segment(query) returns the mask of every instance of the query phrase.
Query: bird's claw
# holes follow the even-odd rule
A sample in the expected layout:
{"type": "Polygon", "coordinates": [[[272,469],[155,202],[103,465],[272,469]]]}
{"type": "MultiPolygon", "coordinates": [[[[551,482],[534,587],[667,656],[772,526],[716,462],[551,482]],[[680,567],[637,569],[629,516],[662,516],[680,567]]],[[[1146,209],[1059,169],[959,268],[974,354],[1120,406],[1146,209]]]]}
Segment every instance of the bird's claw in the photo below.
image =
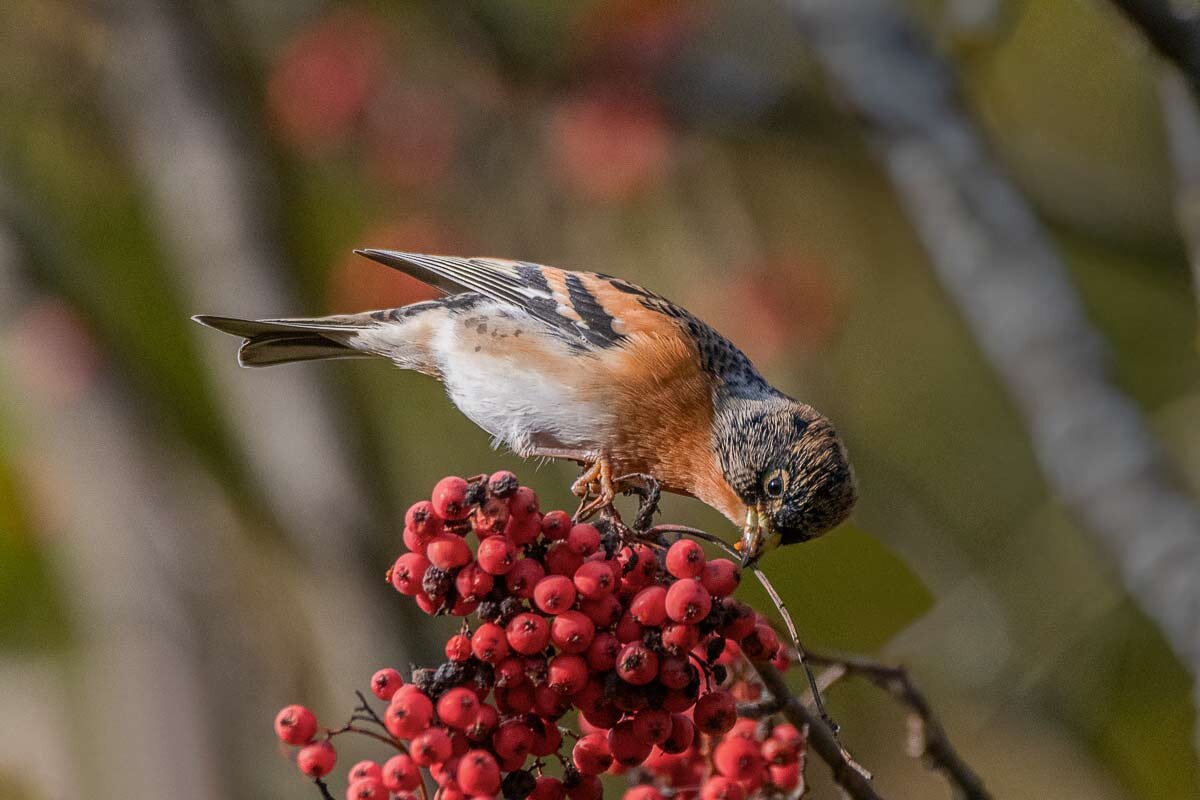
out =
{"type": "Polygon", "coordinates": [[[616,494],[612,473],[612,465],[608,458],[602,455],[596,461],[589,465],[572,485],[571,491],[580,498],[580,504],[574,516],[575,521],[585,519],[597,511],[606,507],[611,507],[616,494]]]}

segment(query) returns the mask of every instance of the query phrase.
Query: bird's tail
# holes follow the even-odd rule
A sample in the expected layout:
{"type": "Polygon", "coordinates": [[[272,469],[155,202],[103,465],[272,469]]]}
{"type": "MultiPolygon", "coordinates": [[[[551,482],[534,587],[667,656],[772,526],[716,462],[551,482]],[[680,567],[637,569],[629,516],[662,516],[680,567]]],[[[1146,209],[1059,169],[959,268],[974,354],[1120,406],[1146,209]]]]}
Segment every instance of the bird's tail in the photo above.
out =
{"type": "Polygon", "coordinates": [[[259,367],[305,361],[344,358],[365,358],[380,354],[353,345],[358,333],[376,327],[368,315],[352,315],[307,319],[283,319],[251,320],[205,315],[193,316],[195,321],[225,333],[245,339],[238,353],[239,363],[246,367],[259,367]]]}

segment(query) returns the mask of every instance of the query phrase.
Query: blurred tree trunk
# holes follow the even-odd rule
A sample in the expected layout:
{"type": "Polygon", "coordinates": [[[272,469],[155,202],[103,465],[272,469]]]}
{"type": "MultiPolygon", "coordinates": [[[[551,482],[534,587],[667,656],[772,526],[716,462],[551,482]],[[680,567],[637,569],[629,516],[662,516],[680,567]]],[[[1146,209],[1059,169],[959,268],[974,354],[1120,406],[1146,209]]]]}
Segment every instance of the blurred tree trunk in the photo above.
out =
{"type": "Polygon", "coordinates": [[[1103,545],[1118,568],[1128,590],[1194,676],[1200,676],[1200,508],[1182,489],[1135,406],[1111,381],[1107,370],[1103,337],[1087,319],[1064,264],[1031,208],[991,157],[981,135],[961,102],[954,74],[906,12],[882,0],[793,0],[788,4],[834,91],[865,124],[867,136],[928,252],[935,272],[1023,415],[1032,445],[1049,484],[1081,525],[1103,545]]]}
{"type": "MultiPolygon", "coordinates": [[[[162,239],[186,302],[197,312],[260,317],[299,308],[273,227],[278,220],[266,190],[268,171],[237,131],[205,55],[178,11],[151,0],[110,0],[108,20],[112,36],[104,98],[154,208],[162,239]]],[[[313,371],[304,367],[257,373],[239,370],[229,340],[196,326],[201,352],[218,385],[220,399],[254,475],[290,541],[322,577],[310,600],[322,643],[320,660],[339,694],[352,688],[347,682],[362,671],[361,654],[385,645],[403,663],[405,643],[392,635],[371,595],[383,571],[364,560],[372,527],[380,524],[368,515],[367,494],[353,468],[336,407],[313,371]]]]}

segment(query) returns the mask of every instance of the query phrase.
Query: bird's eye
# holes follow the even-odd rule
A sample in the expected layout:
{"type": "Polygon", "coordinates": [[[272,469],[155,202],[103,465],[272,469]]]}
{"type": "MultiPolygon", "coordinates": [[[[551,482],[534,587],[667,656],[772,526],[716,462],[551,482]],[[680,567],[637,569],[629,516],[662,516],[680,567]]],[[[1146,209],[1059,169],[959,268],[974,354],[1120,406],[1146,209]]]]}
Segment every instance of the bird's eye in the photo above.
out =
{"type": "Polygon", "coordinates": [[[777,497],[781,496],[784,490],[784,482],[780,473],[776,473],[764,482],[764,489],[767,495],[773,497],[777,497]]]}

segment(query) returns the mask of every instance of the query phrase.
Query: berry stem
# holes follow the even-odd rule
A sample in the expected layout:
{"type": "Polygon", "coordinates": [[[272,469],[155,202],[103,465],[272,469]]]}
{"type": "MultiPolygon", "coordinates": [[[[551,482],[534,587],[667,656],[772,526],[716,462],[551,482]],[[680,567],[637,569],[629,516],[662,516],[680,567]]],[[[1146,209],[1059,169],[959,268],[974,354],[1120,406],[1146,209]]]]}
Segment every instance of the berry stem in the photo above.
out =
{"type": "Polygon", "coordinates": [[[320,778],[315,778],[314,783],[320,791],[323,800],[334,800],[334,799],[328,788],[327,784],[320,778]]]}

